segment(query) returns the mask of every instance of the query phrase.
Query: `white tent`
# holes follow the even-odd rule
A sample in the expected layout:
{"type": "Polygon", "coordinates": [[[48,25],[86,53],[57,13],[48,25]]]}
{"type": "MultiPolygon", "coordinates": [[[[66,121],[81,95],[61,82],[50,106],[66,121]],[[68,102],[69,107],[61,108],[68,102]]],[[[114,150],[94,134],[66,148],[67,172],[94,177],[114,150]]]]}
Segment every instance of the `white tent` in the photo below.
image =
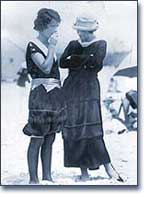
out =
{"type": "Polygon", "coordinates": [[[24,50],[20,46],[13,42],[8,38],[6,37],[2,37],[1,44],[1,48],[2,50],[1,55],[2,59],[1,64],[2,80],[8,80],[12,81],[16,78],[18,77],[17,74],[18,70],[25,58],[25,54],[24,50]]]}

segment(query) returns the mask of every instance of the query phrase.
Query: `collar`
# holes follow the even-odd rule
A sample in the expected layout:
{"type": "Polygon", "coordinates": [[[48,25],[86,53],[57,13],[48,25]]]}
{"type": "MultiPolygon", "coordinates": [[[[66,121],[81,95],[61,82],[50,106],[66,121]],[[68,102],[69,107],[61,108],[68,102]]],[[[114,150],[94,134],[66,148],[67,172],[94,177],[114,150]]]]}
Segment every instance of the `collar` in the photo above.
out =
{"type": "MultiPolygon", "coordinates": [[[[39,39],[35,38],[32,40],[30,41],[32,42],[38,46],[47,57],[48,49],[39,39]]],[[[57,59],[57,58],[56,54],[54,54],[55,62],[57,59]]]]}
{"type": "Polygon", "coordinates": [[[88,42],[81,42],[81,40],[79,38],[78,41],[81,45],[82,47],[86,47],[95,42],[98,41],[97,38],[93,39],[92,41],[88,42]]]}
{"type": "Polygon", "coordinates": [[[32,42],[38,46],[47,57],[48,48],[47,50],[47,48],[39,39],[35,38],[32,40],[30,41],[32,42]]]}

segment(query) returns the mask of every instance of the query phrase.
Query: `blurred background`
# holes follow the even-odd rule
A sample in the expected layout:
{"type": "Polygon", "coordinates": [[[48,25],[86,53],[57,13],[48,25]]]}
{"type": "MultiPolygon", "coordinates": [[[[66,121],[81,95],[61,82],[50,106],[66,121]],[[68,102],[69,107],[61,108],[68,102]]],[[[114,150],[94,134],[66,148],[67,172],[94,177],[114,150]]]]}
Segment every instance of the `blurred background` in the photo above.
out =
{"type": "Polygon", "coordinates": [[[57,48],[57,54],[59,57],[70,40],[77,39],[76,32],[72,29],[72,25],[74,22],[76,17],[83,12],[90,12],[97,17],[100,25],[99,29],[96,33],[98,39],[106,39],[108,43],[108,47],[107,56],[104,61],[105,66],[113,66],[118,67],[125,57],[129,54],[127,65],[131,64],[136,65],[137,39],[137,11],[136,2],[132,2],[118,1],[120,2],[112,1],[11,1],[1,1],[1,36],[2,58],[2,80],[7,80],[11,81],[17,77],[17,72],[21,64],[25,59],[25,52],[26,46],[28,42],[36,33],[33,29],[33,22],[39,9],[45,7],[56,9],[60,13],[62,20],[59,30],[59,40],[57,48]]]}

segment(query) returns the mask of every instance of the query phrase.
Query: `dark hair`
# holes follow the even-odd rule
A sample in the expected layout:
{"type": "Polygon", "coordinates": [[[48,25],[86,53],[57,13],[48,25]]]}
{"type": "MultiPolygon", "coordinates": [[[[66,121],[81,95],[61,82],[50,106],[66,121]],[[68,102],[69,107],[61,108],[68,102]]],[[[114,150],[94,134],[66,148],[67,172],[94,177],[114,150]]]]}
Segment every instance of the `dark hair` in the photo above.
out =
{"type": "Polygon", "coordinates": [[[40,31],[44,30],[51,21],[53,19],[57,21],[57,22],[61,22],[61,20],[60,16],[57,11],[56,11],[52,9],[43,8],[39,10],[37,16],[37,17],[34,22],[34,29],[38,31],[40,31]]]}

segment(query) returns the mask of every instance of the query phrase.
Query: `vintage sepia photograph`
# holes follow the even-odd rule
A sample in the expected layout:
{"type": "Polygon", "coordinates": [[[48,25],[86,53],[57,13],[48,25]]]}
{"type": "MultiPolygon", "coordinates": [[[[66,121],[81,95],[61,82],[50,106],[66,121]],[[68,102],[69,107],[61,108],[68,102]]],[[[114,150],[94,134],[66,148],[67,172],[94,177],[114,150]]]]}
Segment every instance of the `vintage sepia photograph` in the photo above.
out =
{"type": "Polygon", "coordinates": [[[137,1],[132,1],[1,1],[1,186],[20,186],[24,185],[31,186],[78,186],[138,186],[138,157],[137,153],[138,147],[138,127],[137,96],[138,92],[137,85],[138,76],[137,53],[137,12],[138,6],[137,1]]]}

